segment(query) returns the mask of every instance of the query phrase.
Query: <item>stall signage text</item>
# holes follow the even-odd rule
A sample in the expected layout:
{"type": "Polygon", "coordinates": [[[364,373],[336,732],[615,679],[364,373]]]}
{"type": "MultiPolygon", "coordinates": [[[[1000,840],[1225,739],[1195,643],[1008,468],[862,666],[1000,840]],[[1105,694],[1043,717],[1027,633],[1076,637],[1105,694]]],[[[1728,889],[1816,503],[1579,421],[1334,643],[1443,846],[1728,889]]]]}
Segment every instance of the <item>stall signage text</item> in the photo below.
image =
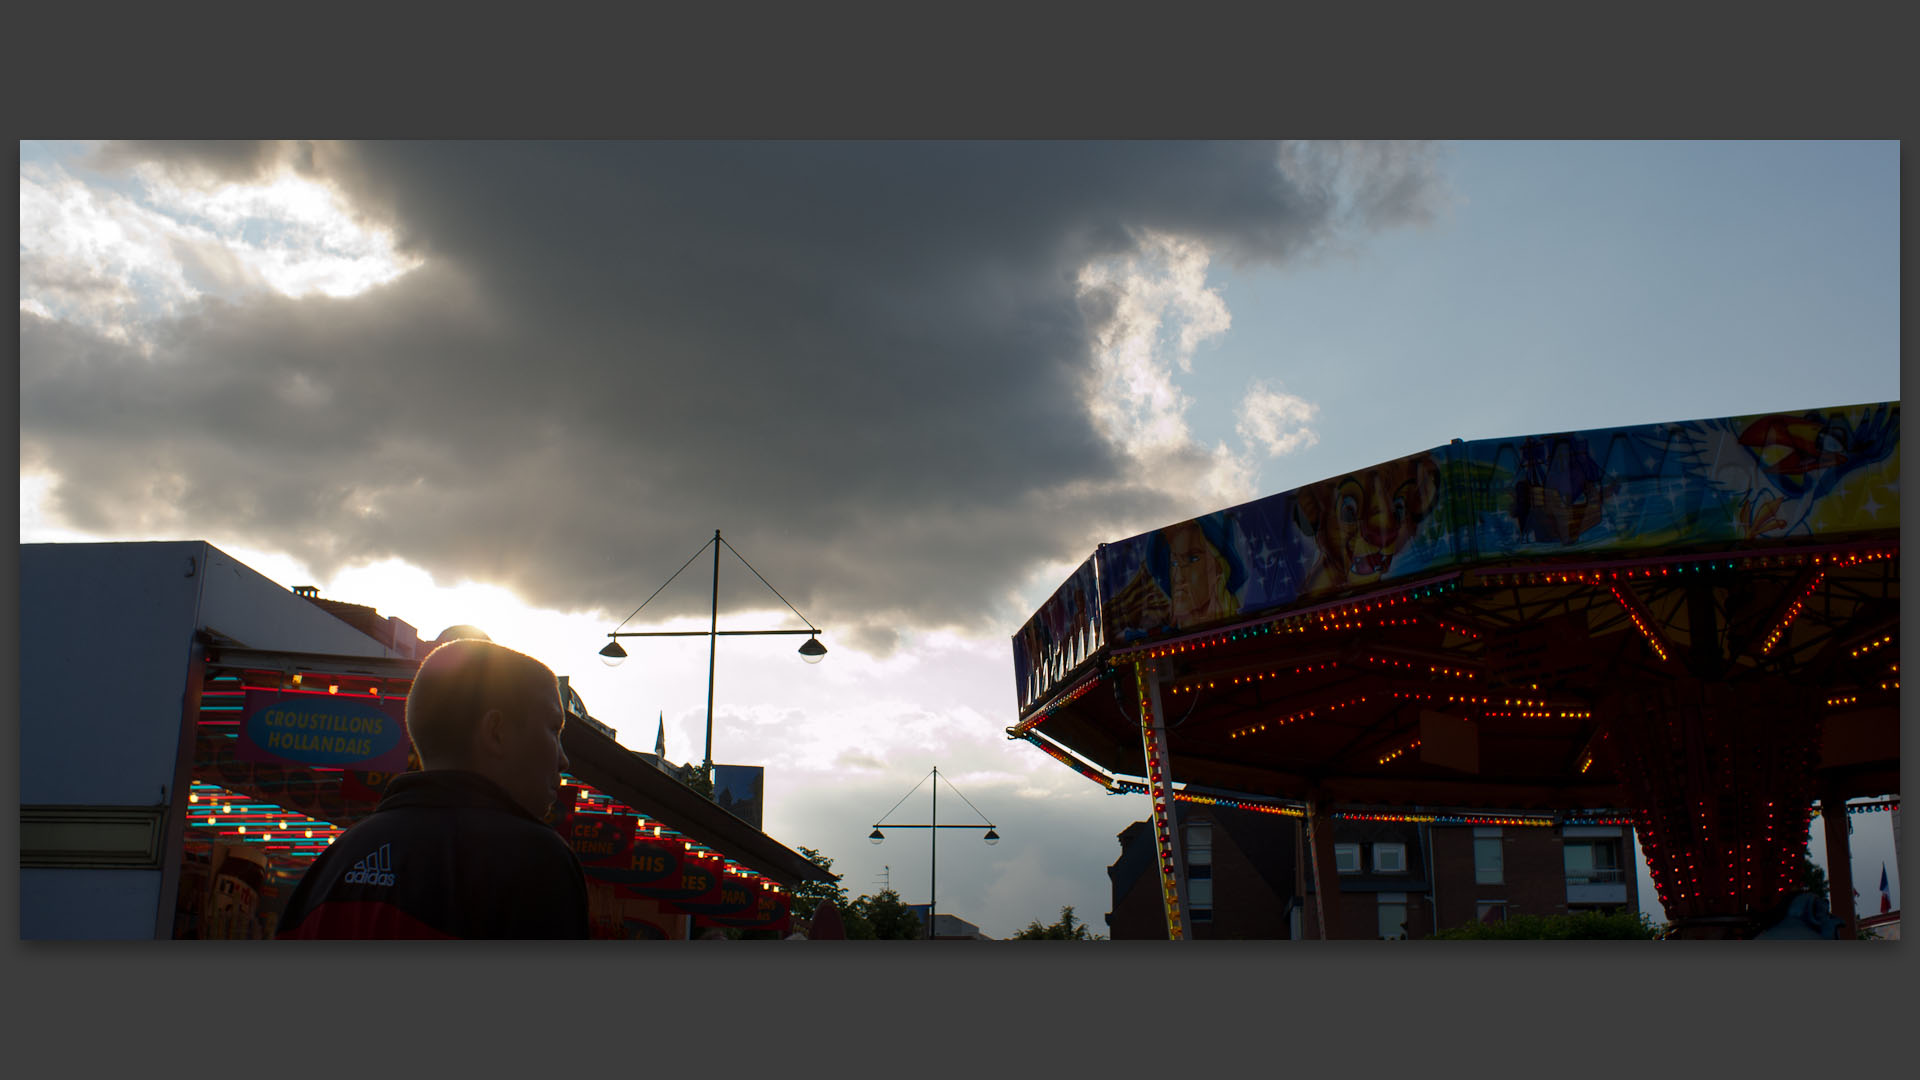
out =
{"type": "Polygon", "coordinates": [[[291,691],[247,690],[245,697],[245,717],[236,749],[242,760],[346,768],[362,771],[398,772],[406,767],[409,744],[404,724],[404,701],[291,691]]]}
{"type": "Polygon", "coordinates": [[[686,913],[722,916],[733,916],[751,912],[756,907],[757,891],[751,882],[745,878],[731,873],[722,874],[718,889],[710,895],[674,900],[674,907],[686,913]]]}
{"type": "Polygon", "coordinates": [[[622,815],[577,813],[572,816],[570,844],[584,865],[619,867],[628,863],[634,836],[635,819],[622,815]]]}

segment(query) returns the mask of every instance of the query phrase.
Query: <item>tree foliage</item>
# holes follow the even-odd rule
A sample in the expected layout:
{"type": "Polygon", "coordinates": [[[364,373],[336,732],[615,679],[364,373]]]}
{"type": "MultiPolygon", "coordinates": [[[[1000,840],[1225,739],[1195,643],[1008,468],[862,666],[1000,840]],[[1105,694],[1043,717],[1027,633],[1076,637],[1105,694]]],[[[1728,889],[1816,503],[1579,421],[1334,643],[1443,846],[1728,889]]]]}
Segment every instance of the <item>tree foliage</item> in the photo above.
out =
{"type": "Polygon", "coordinates": [[[688,763],[680,776],[683,783],[711,801],[714,795],[711,777],[700,764],[688,763]]]}
{"type": "Polygon", "coordinates": [[[1492,923],[1476,921],[1442,931],[1433,936],[1439,940],[1590,939],[1633,940],[1654,940],[1662,937],[1662,930],[1644,913],[1582,911],[1552,916],[1517,915],[1492,923]]]}
{"type": "MultiPolygon", "coordinates": [[[[819,903],[824,900],[832,903],[844,913],[848,905],[848,896],[845,888],[839,884],[837,875],[833,882],[801,881],[792,889],[790,909],[795,918],[809,918],[819,903]]],[[[834,860],[818,851],[804,846],[799,846],[796,850],[816,866],[830,874],[834,860]]]]}
{"type": "Polygon", "coordinates": [[[1812,860],[1804,850],[1801,855],[1798,884],[1800,891],[1812,893],[1823,899],[1829,899],[1829,885],[1826,871],[1812,860]]]}
{"type": "Polygon", "coordinates": [[[908,940],[924,937],[921,921],[901,900],[898,894],[892,889],[884,889],[876,896],[863,895],[851,902],[843,913],[848,939],[908,940]]]}
{"type": "Polygon", "coordinates": [[[1105,940],[1104,935],[1092,934],[1085,922],[1077,922],[1072,905],[1061,908],[1060,918],[1053,924],[1044,926],[1036,919],[1014,936],[1014,940],[1105,940]]]}
{"type": "Polygon", "coordinates": [[[844,935],[847,940],[874,940],[876,936],[872,924],[855,907],[853,902],[839,905],[844,935]]]}

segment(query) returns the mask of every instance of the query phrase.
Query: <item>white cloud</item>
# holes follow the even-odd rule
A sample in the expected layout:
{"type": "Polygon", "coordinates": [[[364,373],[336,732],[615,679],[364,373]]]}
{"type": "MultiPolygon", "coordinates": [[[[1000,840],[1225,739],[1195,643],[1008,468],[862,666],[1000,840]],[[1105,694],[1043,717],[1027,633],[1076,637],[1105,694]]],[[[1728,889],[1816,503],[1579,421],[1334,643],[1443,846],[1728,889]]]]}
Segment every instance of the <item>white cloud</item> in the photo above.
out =
{"type": "Polygon", "coordinates": [[[1202,243],[1143,231],[1137,252],[1118,258],[1097,261],[1082,269],[1079,280],[1080,295],[1111,304],[1111,310],[1097,331],[1089,409],[1107,437],[1138,454],[1185,445],[1191,438],[1183,416],[1190,400],[1172,383],[1173,368],[1190,373],[1193,354],[1200,343],[1227,331],[1231,318],[1219,293],[1204,283],[1210,254],[1202,243]]]}
{"type": "Polygon", "coordinates": [[[184,232],[174,223],[116,193],[95,191],[56,167],[22,167],[20,178],[20,298],[23,311],[86,323],[122,342],[134,338],[131,324],[143,318],[174,313],[181,304],[200,297],[171,249],[184,232]]]}
{"type": "Polygon", "coordinates": [[[1138,249],[1126,256],[1095,261],[1082,269],[1077,284],[1094,323],[1093,357],[1086,394],[1087,408],[1099,431],[1133,460],[1135,481],[1197,503],[1240,500],[1252,493],[1253,463],[1222,445],[1207,448],[1194,440],[1185,416],[1192,401],[1175,382],[1176,373],[1189,374],[1198,346],[1227,332],[1232,319],[1221,293],[1206,282],[1211,255],[1205,243],[1145,230],[1137,232],[1138,249]]]}
{"type": "Polygon", "coordinates": [[[133,169],[155,211],[187,232],[211,238],[261,283],[289,298],[318,294],[342,299],[392,281],[420,264],[421,260],[398,254],[391,230],[368,228],[357,220],[344,198],[336,189],[283,168],[264,182],[224,183],[210,188],[179,184],[163,167],[148,162],[133,169]]]}
{"type": "Polygon", "coordinates": [[[90,326],[123,343],[145,343],[140,323],[179,315],[184,307],[209,294],[232,298],[269,290],[291,298],[318,294],[343,299],[392,281],[421,263],[396,253],[391,233],[362,227],[335,190],[284,171],[265,183],[223,184],[206,190],[182,185],[158,167],[142,165],[132,170],[140,186],[140,197],[90,187],[57,165],[35,163],[20,168],[21,310],[90,326]]]}
{"type": "Polygon", "coordinates": [[[1262,450],[1270,457],[1278,457],[1316,444],[1319,437],[1310,425],[1317,411],[1317,406],[1301,397],[1284,392],[1262,380],[1253,380],[1237,412],[1237,431],[1250,446],[1262,450]]]}

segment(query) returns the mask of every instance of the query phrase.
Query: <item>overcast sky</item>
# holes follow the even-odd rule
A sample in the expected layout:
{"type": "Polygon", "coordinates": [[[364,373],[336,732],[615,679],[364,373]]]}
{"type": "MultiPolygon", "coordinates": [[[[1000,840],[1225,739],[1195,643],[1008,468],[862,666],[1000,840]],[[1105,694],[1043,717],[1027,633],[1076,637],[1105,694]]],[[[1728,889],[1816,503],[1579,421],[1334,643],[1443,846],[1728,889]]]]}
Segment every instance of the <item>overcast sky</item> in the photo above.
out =
{"type": "MultiPolygon", "coordinates": [[[[409,620],[427,637],[467,622],[554,665],[628,745],[649,750],[664,714],[670,758],[700,760],[705,720],[705,642],[644,641],[613,671],[593,657],[608,632],[718,530],[824,634],[830,656],[803,666],[789,638],[731,638],[717,657],[714,758],[768,767],[767,832],[833,856],[855,895],[889,876],[910,903],[927,899],[927,832],[867,844],[871,825],[936,766],[1007,838],[990,850],[961,829],[941,834],[939,905],[1001,937],[1070,903],[1099,929],[1118,829],[1147,813],[1144,799],[1110,796],[1002,731],[1016,719],[1009,635],[1095,544],[1449,440],[1898,399],[1898,144],[662,143],[434,143],[21,144],[21,539],[208,539],[273,578],[409,620]]],[[[798,620],[729,553],[722,558],[722,628],[796,627],[798,620]]],[[[704,627],[710,564],[703,558],[627,628],[704,627]]],[[[1883,813],[1857,820],[1856,880],[1873,911],[1882,855],[1898,885],[1883,813]]],[[[925,821],[926,785],[890,820],[925,821]]],[[[942,823],[972,816],[942,788],[942,823]]]]}

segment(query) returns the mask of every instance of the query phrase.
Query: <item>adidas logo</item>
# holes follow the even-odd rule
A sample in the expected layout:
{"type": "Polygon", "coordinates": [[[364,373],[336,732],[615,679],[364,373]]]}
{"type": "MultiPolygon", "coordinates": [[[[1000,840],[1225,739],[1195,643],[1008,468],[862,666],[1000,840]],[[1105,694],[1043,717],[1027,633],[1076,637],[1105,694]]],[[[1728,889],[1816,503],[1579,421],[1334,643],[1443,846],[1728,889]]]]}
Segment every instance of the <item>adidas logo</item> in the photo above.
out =
{"type": "Polygon", "coordinates": [[[395,876],[392,870],[390,844],[382,844],[378,849],[356,862],[343,878],[344,883],[384,886],[395,885],[395,876]]]}

